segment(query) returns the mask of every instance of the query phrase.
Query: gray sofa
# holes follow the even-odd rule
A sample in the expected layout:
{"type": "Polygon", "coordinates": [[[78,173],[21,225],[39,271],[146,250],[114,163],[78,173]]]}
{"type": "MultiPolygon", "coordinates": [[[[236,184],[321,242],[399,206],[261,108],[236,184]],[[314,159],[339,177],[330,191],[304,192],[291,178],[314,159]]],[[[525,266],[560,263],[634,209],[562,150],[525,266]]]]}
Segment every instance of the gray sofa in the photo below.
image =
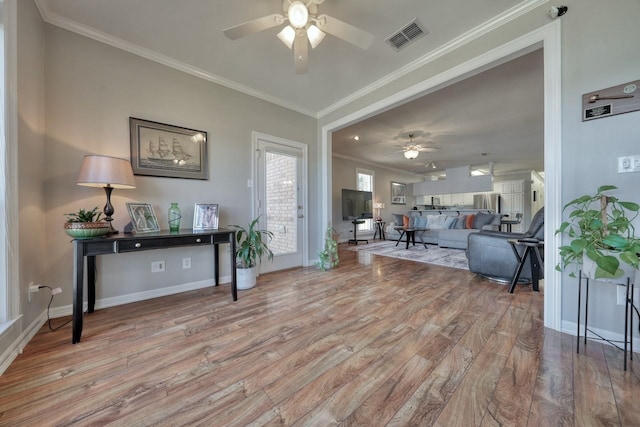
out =
{"type": "MultiPolygon", "coordinates": [[[[431,244],[435,244],[441,247],[463,249],[467,249],[468,235],[484,230],[499,230],[501,215],[480,212],[475,215],[472,225],[473,228],[465,228],[467,215],[449,216],[436,214],[423,216],[409,211],[406,216],[413,217],[421,217],[423,222],[426,220],[426,225],[418,224],[417,229],[427,228],[427,230],[422,234],[423,242],[431,244]]],[[[398,240],[401,232],[395,228],[402,224],[402,215],[394,214],[394,221],[388,224],[385,230],[386,240],[398,240]]]]}

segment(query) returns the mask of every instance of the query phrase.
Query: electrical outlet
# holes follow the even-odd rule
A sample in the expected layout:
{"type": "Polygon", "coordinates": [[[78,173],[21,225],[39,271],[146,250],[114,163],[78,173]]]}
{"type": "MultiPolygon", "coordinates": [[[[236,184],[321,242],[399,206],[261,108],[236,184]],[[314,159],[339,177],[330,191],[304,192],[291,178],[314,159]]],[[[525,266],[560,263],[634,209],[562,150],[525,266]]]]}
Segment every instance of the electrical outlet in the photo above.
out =
{"type": "Polygon", "coordinates": [[[191,258],[189,257],[182,259],[182,268],[185,269],[190,269],[191,267],[191,258]]]}
{"type": "Polygon", "coordinates": [[[152,273],[163,272],[165,271],[165,263],[166,262],[162,261],[151,262],[151,271],[152,273]]]}
{"type": "Polygon", "coordinates": [[[38,285],[34,285],[34,282],[30,282],[28,286],[28,301],[30,304],[31,300],[31,294],[39,291],[39,289],[38,285]]]}

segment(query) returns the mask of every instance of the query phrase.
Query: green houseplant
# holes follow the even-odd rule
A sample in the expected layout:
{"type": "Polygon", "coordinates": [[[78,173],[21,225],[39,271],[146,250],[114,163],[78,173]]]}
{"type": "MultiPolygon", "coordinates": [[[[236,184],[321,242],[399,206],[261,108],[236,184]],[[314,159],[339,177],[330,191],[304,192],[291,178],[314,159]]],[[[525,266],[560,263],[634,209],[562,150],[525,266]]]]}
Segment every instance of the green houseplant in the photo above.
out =
{"type": "Polygon", "coordinates": [[[273,260],[273,253],[267,244],[268,240],[272,239],[273,233],[266,230],[258,230],[259,216],[249,224],[248,229],[238,225],[230,226],[237,230],[236,235],[236,253],[238,273],[237,285],[238,289],[249,289],[255,286],[257,273],[257,263],[261,261],[263,256],[267,256],[269,260],[273,260]]]}
{"type": "MultiPolygon", "coordinates": [[[[564,206],[563,211],[571,210],[568,221],[562,223],[556,234],[561,233],[567,235],[570,239],[569,245],[560,246],[561,264],[555,267],[559,270],[570,265],[582,266],[584,272],[587,263],[593,261],[595,265],[593,279],[610,279],[622,277],[624,273],[621,268],[629,266],[636,270],[639,265],[640,241],[635,235],[635,230],[632,222],[638,215],[640,205],[633,202],[622,201],[615,197],[606,195],[605,192],[618,189],[612,185],[603,185],[597,189],[596,193],[591,195],[584,195],[569,202],[564,206]]],[[[570,275],[575,278],[575,271],[570,275]]]]}
{"type": "Polygon", "coordinates": [[[94,208],[90,210],[80,209],[79,211],[65,214],[66,220],[64,227],[65,232],[70,236],[77,239],[82,238],[88,238],[95,237],[107,234],[110,230],[109,223],[100,220],[102,213],[98,210],[98,206],[94,208]]]}
{"type": "Polygon", "coordinates": [[[318,252],[318,257],[319,261],[316,263],[316,267],[324,271],[338,266],[339,262],[337,241],[333,238],[334,231],[330,223],[326,230],[325,235],[324,246],[323,250],[318,252]]]}

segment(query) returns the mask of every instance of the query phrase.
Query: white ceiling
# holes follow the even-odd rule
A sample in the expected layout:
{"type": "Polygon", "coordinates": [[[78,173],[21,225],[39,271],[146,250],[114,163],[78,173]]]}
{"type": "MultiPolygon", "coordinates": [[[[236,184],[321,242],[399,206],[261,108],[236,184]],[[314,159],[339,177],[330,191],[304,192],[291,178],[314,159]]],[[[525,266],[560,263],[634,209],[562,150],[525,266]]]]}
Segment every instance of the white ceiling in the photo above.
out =
{"type": "MultiPolygon", "coordinates": [[[[314,117],[321,117],[339,106],[341,101],[364,94],[381,83],[390,81],[425,63],[437,53],[480,35],[499,23],[507,21],[541,4],[544,0],[325,0],[319,7],[319,11],[361,28],[376,36],[372,47],[365,51],[329,35],[309,55],[309,73],[302,75],[295,75],[293,54],[275,37],[281,26],[232,41],[223,36],[222,29],[269,14],[282,13],[282,0],[35,0],[45,21],[189,73],[227,86],[314,117]],[[430,33],[398,53],[386,43],[385,39],[417,17],[430,33]]],[[[384,120],[369,120],[340,132],[334,138],[334,151],[388,166],[424,172],[425,153],[420,154],[419,161],[408,165],[400,153],[390,153],[384,142],[401,145],[408,132],[422,133],[420,142],[428,142],[441,149],[431,157],[444,167],[457,166],[455,158],[461,154],[472,155],[467,164],[480,162],[477,151],[489,153],[499,170],[500,165],[541,150],[542,90],[541,59],[528,56],[529,63],[514,66],[513,71],[490,73],[473,83],[462,82],[384,116],[384,120]],[[362,143],[367,145],[366,155],[340,140],[347,141],[349,132],[357,132],[364,136],[362,143]],[[531,148],[536,143],[541,145],[537,150],[531,148]],[[506,100],[507,87],[511,96],[506,100]]],[[[542,170],[541,154],[534,163],[519,162],[509,168],[542,170]]]]}

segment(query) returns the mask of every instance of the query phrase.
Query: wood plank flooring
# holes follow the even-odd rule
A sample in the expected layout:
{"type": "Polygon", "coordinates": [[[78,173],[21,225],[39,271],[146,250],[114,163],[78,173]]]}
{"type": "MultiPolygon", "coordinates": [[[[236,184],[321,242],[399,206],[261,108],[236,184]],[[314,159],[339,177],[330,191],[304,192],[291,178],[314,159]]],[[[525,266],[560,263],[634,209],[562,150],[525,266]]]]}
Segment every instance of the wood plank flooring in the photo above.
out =
{"type": "Polygon", "coordinates": [[[306,268],[261,275],[257,288],[241,292],[236,304],[230,301],[228,285],[105,309],[86,316],[82,342],[72,346],[70,324],[54,333],[44,326],[0,379],[0,426],[95,425],[134,426],[154,425],[261,426],[287,425],[300,426],[572,426],[611,425],[640,426],[640,410],[636,407],[640,389],[638,355],[626,373],[622,369],[622,351],[590,341],[585,351],[575,355],[575,338],[543,328],[543,296],[522,285],[511,295],[505,286],[479,278],[466,271],[340,250],[341,266],[329,272],[306,268]]]}

